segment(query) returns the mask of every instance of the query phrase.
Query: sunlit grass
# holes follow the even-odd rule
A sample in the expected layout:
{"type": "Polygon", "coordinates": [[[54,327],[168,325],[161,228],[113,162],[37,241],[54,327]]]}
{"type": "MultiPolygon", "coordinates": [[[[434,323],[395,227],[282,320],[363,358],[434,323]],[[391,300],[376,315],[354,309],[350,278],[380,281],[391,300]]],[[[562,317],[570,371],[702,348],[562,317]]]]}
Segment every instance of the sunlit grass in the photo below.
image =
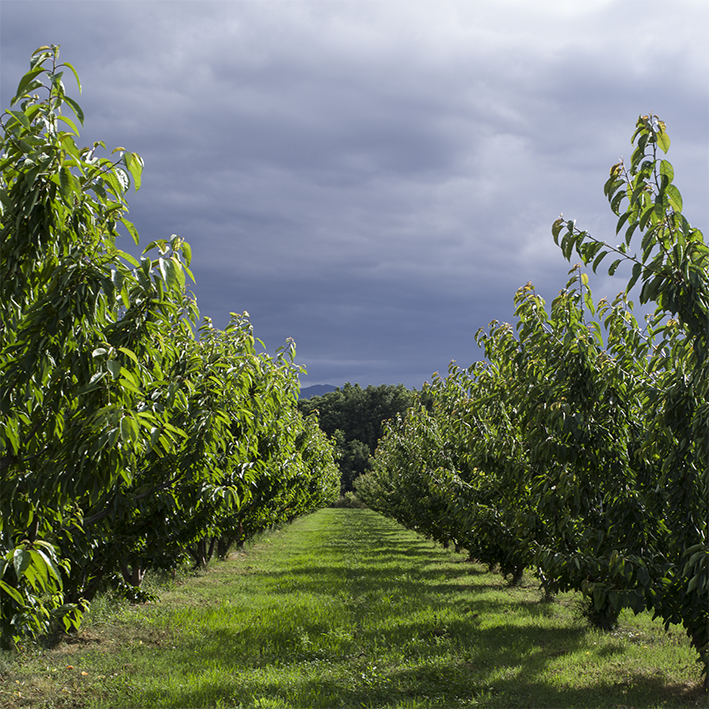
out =
{"type": "Polygon", "coordinates": [[[679,628],[666,633],[647,615],[622,614],[619,628],[611,634],[590,630],[577,614],[574,595],[565,595],[550,603],[542,601],[533,578],[511,589],[500,578],[366,510],[323,510],[261,539],[256,546],[224,563],[214,563],[209,572],[163,591],[160,602],[137,607],[103,600],[95,605],[91,620],[79,637],[48,650],[25,649],[20,656],[3,658],[0,702],[6,707],[195,707],[299,709],[303,708],[368,707],[419,709],[439,707],[705,707],[695,655],[679,628]]]}

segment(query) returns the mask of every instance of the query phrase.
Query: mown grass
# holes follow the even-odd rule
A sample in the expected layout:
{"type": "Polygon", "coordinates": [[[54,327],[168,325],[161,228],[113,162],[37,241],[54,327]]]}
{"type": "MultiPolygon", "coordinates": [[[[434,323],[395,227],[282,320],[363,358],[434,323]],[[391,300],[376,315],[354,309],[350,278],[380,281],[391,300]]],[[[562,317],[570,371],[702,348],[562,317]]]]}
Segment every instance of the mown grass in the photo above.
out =
{"type": "Polygon", "coordinates": [[[542,602],[534,578],[510,589],[501,578],[367,510],[329,509],[299,520],[285,530],[265,536],[257,545],[226,562],[213,564],[209,572],[163,591],[160,603],[135,606],[99,601],[79,637],[64,639],[52,648],[25,648],[0,660],[0,705],[12,709],[23,707],[193,707],[281,709],[363,707],[414,709],[456,707],[706,707],[695,656],[679,628],[666,633],[646,615],[622,614],[619,628],[611,634],[590,630],[576,611],[576,596],[566,594],[552,602],[542,602]]]}

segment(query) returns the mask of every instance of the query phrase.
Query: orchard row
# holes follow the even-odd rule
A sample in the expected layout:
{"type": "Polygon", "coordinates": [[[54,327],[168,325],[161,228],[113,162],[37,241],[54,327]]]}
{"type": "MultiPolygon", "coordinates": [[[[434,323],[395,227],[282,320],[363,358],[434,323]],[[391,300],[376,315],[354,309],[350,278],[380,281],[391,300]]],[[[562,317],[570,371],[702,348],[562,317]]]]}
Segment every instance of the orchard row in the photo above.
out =
{"type": "Polygon", "coordinates": [[[0,487],[0,619],[3,645],[11,645],[19,636],[45,633],[56,620],[67,629],[78,626],[87,603],[102,587],[119,586],[136,596],[146,568],[174,569],[190,556],[196,567],[268,527],[323,506],[339,495],[339,477],[331,444],[313,420],[298,413],[298,371],[291,342],[275,357],[258,353],[247,314],[233,316],[226,330],[218,330],[206,319],[200,327],[196,302],[186,288],[191,256],[189,245],[177,236],[149,244],[139,261],[116,246],[120,229],[138,241],[137,229],[126,219],[128,187],[140,188],[143,162],[138,155],[119,147],[108,156],[102,143],[79,149],[77,125],[64,109],[83,122],[81,107],[65,93],[63,73],[74,68],[58,60],[57,46],[38,48],[3,120],[0,138],[0,253],[3,275],[0,285],[0,487]]]}
{"type": "Polygon", "coordinates": [[[516,325],[495,323],[477,336],[486,358],[466,370],[452,366],[446,379],[436,378],[419,403],[391,422],[374,458],[372,472],[356,481],[357,495],[365,504],[436,540],[456,545],[515,580],[531,568],[548,594],[574,589],[587,596],[589,618],[599,625],[612,626],[621,609],[650,610],[667,624],[682,623],[707,670],[709,631],[709,547],[707,541],[709,491],[709,253],[701,232],[686,221],[670,163],[660,156],[670,147],[664,124],[652,115],[638,119],[631,165],[615,164],[605,188],[624,240],[617,247],[606,244],[561,218],[553,226],[554,237],[568,260],[575,251],[594,271],[607,256],[613,257],[610,275],[625,261],[633,267],[626,292],[613,302],[594,301],[581,265],[570,270],[571,279],[549,308],[530,284],[516,292],[516,325]],[[626,294],[638,283],[641,303],[655,303],[656,310],[641,327],[626,294]]]}

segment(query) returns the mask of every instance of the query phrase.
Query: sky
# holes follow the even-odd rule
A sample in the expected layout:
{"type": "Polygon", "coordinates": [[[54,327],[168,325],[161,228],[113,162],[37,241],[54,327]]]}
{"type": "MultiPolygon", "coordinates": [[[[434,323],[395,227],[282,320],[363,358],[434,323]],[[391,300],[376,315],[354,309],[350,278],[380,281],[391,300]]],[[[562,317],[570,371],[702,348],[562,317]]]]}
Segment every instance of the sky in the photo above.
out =
{"type": "MultiPolygon", "coordinates": [[[[194,291],[202,314],[224,328],[231,312],[249,311],[255,334],[271,352],[293,337],[299,362],[308,370],[301,384],[398,384],[419,388],[437,371],[444,375],[452,359],[463,367],[482,357],[473,337],[493,320],[513,322],[515,290],[530,280],[549,302],[565,284],[570,265],[552,241],[551,225],[561,212],[595,235],[616,244],[615,221],[602,191],[610,166],[632,153],[630,141],[638,115],[653,112],[665,121],[672,145],[668,154],[690,223],[707,232],[709,181],[709,3],[702,0],[173,0],[1,0],[0,5],[0,99],[5,110],[38,45],[61,44],[60,58],[73,64],[81,77],[83,92],[67,77],[67,93],[80,102],[86,117],[79,144],[103,140],[110,149],[121,145],[145,158],[142,188],[127,198],[142,244],[178,233],[193,246],[194,291]]],[[[593,277],[594,296],[612,297],[624,288],[623,278],[593,277]]]]}

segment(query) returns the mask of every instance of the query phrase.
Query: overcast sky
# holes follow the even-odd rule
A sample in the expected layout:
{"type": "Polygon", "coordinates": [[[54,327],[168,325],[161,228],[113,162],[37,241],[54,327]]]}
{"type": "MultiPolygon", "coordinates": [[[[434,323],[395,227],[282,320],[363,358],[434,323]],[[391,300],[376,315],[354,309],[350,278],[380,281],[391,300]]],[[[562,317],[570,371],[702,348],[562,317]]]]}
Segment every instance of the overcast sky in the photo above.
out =
{"type": "MultiPolygon", "coordinates": [[[[203,314],[225,327],[229,311],[249,311],[257,335],[271,352],[291,336],[309,373],[302,384],[403,384],[418,388],[453,359],[466,366],[480,357],[473,334],[494,319],[512,319],[514,290],[531,280],[549,301],[566,282],[569,266],[553,243],[549,228],[559,212],[614,243],[614,220],[602,191],[611,164],[631,154],[630,140],[638,114],[653,112],[666,122],[672,145],[669,153],[689,221],[707,231],[709,183],[709,4],[704,0],[371,0],[77,1],[3,0],[0,4],[1,100],[6,109],[33,50],[44,44],[61,44],[61,58],[75,65],[84,86],[80,97],[72,80],[66,86],[87,114],[81,144],[99,140],[140,153],[146,161],[142,190],[128,198],[142,244],[177,233],[191,242],[198,303],[203,314]]],[[[613,296],[624,287],[620,279],[597,278],[595,296],[613,296]]]]}

